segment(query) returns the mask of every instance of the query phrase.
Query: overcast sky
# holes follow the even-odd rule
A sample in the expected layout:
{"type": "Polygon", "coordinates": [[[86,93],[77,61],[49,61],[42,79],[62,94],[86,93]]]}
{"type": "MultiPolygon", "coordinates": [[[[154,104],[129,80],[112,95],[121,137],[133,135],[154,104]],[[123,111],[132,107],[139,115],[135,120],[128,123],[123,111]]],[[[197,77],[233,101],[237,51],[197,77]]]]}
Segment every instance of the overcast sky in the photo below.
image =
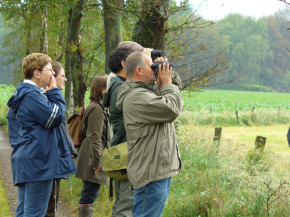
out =
{"type": "Polygon", "coordinates": [[[262,16],[267,15],[273,14],[279,9],[286,8],[285,4],[276,0],[190,0],[194,10],[198,8],[197,13],[201,15],[206,19],[217,20],[222,18],[230,13],[240,13],[247,16],[252,16],[258,18],[262,16]]]}

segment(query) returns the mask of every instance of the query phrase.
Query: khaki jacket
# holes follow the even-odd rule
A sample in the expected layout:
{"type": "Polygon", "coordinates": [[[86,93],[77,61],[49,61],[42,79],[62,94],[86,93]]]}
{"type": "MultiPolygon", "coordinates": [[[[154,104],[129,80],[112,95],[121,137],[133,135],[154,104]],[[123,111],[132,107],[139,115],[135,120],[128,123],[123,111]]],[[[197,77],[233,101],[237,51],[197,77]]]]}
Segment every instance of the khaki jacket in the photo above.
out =
{"type": "Polygon", "coordinates": [[[156,89],[152,82],[145,82],[137,81],[135,82],[127,81],[120,87],[118,95],[117,107],[123,111],[124,121],[127,135],[128,145],[128,159],[127,168],[129,180],[134,188],[138,189],[154,181],[158,181],[163,179],[168,178],[180,173],[181,167],[181,161],[179,153],[173,121],[177,118],[181,111],[183,104],[183,100],[178,86],[171,84],[164,84],[160,89],[156,89]]]}
{"type": "Polygon", "coordinates": [[[102,161],[102,154],[104,149],[110,141],[109,127],[108,116],[105,109],[98,104],[89,104],[85,111],[82,121],[82,132],[85,132],[86,136],[82,142],[80,147],[76,164],[77,168],[77,172],[76,177],[81,178],[84,180],[89,181],[95,183],[107,185],[109,184],[109,179],[104,171],[101,168],[98,173],[94,174],[93,168],[100,168],[102,161]],[[105,123],[107,118],[107,124],[105,123]]]}

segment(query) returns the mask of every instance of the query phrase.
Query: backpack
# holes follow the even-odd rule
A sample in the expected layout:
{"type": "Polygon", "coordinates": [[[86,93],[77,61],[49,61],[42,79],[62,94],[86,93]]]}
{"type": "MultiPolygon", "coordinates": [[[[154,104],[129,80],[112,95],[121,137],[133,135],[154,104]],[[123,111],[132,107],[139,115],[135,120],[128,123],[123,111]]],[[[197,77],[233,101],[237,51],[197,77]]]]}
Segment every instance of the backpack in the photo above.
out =
{"type": "Polygon", "coordinates": [[[81,135],[81,126],[82,120],[85,110],[85,108],[83,107],[81,107],[81,114],[74,114],[69,117],[67,121],[68,126],[68,130],[69,134],[71,137],[73,141],[74,145],[75,148],[79,148],[83,139],[85,138],[85,135],[81,135]]]}

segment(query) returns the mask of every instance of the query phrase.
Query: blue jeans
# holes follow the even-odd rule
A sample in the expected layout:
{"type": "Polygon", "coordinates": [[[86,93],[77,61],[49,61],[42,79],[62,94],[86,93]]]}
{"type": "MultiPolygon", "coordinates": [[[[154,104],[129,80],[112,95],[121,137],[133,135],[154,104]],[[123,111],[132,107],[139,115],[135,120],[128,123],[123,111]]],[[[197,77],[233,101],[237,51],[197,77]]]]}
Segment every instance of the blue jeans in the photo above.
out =
{"type": "Polygon", "coordinates": [[[47,181],[42,181],[23,183],[18,185],[18,206],[16,212],[15,217],[41,217],[45,216],[47,209],[48,203],[50,196],[51,191],[53,182],[53,180],[45,180],[47,181]]]}
{"type": "Polygon", "coordinates": [[[171,178],[166,178],[168,179],[159,180],[161,181],[152,182],[143,187],[139,189],[134,189],[134,194],[133,217],[160,217],[162,213],[170,190],[171,178]]]}
{"type": "Polygon", "coordinates": [[[91,204],[95,202],[99,195],[100,184],[95,183],[83,180],[82,179],[83,185],[82,191],[81,193],[81,197],[79,201],[79,204],[91,204]]]}

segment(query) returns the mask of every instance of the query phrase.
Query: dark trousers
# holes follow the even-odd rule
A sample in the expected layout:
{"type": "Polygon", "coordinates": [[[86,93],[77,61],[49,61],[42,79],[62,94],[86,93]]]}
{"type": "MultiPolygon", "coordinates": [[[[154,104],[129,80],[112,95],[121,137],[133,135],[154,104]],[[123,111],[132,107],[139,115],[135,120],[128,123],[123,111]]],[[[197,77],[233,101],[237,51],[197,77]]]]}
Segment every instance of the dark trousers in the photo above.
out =
{"type": "Polygon", "coordinates": [[[62,179],[57,179],[53,180],[53,183],[51,192],[48,205],[47,212],[45,216],[46,217],[55,217],[55,211],[57,207],[58,197],[59,199],[60,184],[60,180],[62,179]]]}
{"type": "Polygon", "coordinates": [[[81,193],[81,197],[79,201],[79,204],[91,204],[95,202],[99,195],[100,184],[95,183],[83,180],[82,179],[83,185],[82,191],[81,193]]]}

